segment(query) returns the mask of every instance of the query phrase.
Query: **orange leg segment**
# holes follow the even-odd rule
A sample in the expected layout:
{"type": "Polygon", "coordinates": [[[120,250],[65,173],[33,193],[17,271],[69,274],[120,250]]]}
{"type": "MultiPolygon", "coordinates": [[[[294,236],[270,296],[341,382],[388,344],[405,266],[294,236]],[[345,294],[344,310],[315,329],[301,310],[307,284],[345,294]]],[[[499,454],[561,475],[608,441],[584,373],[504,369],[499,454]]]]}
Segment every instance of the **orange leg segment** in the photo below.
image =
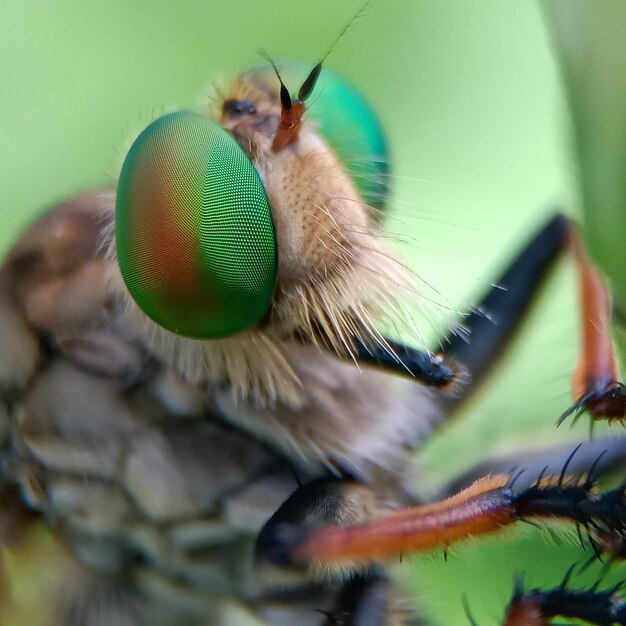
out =
{"type": "Polygon", "coordinates": [[[342,522],[343,515],[327,517],[328,510],[353,510],[354,501],[346,507],[337,504],[342,493],[350,493],[343,483],[303,486],[276,513],[261,533],[257,553],[260,560],[268,560],[282,567],[315,567],[323,571],[374,564],[405,553],[443,548],[465,539],[492,534],[520,521],[544,522],[554,520],[573,523],[597,544],[597,533],[620,540],[624,537],[623,521],[626,517],[626,491],[621,488],[601,494],[595,493],[595,483],[589,476],[571,477],[562,472],[560,476],[548,476],[523,489],[515,490],[511,476],[502,474],[483,478],[451,497],[436,503],[408,508],[389,513],[380,511],[366,521],[355,523],[342,522]],[[293,515],[295,504],[314,493],[317,500],[298,520],[293,515]],[[313,511],[321,512],[314,522],[313,511]]]}
{"type": "Polygon", "coordinates": [[[570,249],[575,261],[578,275],[581,309],[581,350],[573,379],[573,394],[576,402],[559,418],[559,423],[573,413],[579,414],[586,409],[595,419],[622,420],[626,415],[626,388],[620,383],[617,363],[614,355],[612,341],[610,336],[611,302],[608,290],[597,268],[588,257],[581,236],[576,227],[572,225],[570,233],[570,249]]]}
{"type": "Polygon", "coordinates": [[[353,526],[330,526],[311,533],[305,542],[296,549],[294,555],[296,561],[315,561],[330,565],[340,565],[345,562],[352,563],[367,562],[407,551],[417,551],[443,547],[460,540],[474,536],[488,534],[515,522],[515,507],[504,489],[511,479],[507,474],[480,479],[458,494],[439,503],[405,509],[365,524],[353,526]]]}

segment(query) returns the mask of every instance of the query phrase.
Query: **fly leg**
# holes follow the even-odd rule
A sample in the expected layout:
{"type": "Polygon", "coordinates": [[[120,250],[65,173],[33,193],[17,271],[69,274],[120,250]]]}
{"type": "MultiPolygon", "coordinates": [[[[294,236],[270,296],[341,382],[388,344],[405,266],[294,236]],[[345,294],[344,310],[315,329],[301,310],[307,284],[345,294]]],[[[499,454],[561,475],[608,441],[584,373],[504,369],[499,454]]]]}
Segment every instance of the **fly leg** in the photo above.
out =
{"type": "Polygon", "coordinates": [[[246,612],[247,620],[236,621],[231,610],[215,626],[232,626],[233,624],[251,626],[285,626],[293,624],[300,626],[424,626],[425,622],[420,619],[410,607],[410,597],[405,598],[387,574],[382,568],[373,568],[366,574],[357,573],[348,580],[338,583],[334,581],[324,584],[310,584],[294,587],[281,587],[271,590],[246,607],[238,604],[239,614],[246,612]]]}
{"type": "Polygon", "coordinates": [[[455,389],[457,393],[448,395],[444,403],[449,411],[454,410],[487,375],[500,354],[508,346],[537,292],[567,244],[571,223],[565,216],[557,214],[537,232],[487,294],[475,311],[465,317],[459,329],[441,342],[443,349],[436,354],[428,355],[395,341],[385,340],[386,348],[371,349],[356,344],[357,360],[374,364],[384,369],[412,377],[426,385],[444,389],[463,378],[463,373],[468,373],[472,384],[455,389]]]}
{"type": "Polygon", "coordinates": [[[557,214],[539,229],[514,259],[471,313],[466,316],[456,330],[441,341],[443,357],[459,364],[467,373],[470,384],[462,385],[457,393],[443,396],[442,401],[448,413],[454,413],[488,376],[498,359],[511,343],[534,299],[566,247],[571,223],[565,216],[557,214]]]}
{"type": "Polygon", "coordinates": [[[364,523],[385,513],[396,506],[368,486],[354,481],[331,479],[321,479],[301,486],[278,510],[265,525],[258,537],[255,552],[257,561],[272,579],[281,573],[292,581],[300,579],[304,580],[312,578],[336,583],[338,578],[343,582],[330,608],[318,611],[324,615],[323,626],[360,626],[417,625],[422,623],[380,566],[374,565],[356,570],[350,563],[338,568],[322,564],[318,566],[300,561],[295,555],[294,548],[302,543],[311,532],[335,525],[364,523]]]}
{"type": "Polygon", "coordinates": [[[535,482],[543,475],[556,475],[568,462],[568,472],[574,475],[582,475],[593,465],[597,476],[617,478],[623,476],[626,465],[626,437],[608,436],[585,442],[577,448],[576,454],[572,457],[573,443],[558,444],[532,449],[523,449],[514,453],[485,459],[454,478],[439,491],[442,497],[451,495],[465,488],[481,477],[487,475],[513,472],[517,475],[516,488],[522,488],[535,482]]]}
{"type": "Polygon", "coordinates": [[[573,413],[577,415],[587,410],[594,419],[622,420],[626,415],[626,388],[618,379],[618,368],[610,335],[611,315],[611,301],[609,293],[598,269],[588,257],[580,234],[577,229],[571,228],[570,248],[575,261],[578,277],[581,308],[581,330],[582,336],[581,349],[573,380],[573,393],[576,403],[561,415],[559,423],[573,413]]]}
{"type": "MultiPolygon", "coordinates": [[[[522,520],[544,521],[556,518],[567,520],[584,529],[594,529],[605,511],[596,511],[591,494],[593,481],[585,479],[578,481],[567,478],[564,471],[552,475],[542,471],[534,484],[514,488],[515,477],[508,472],[482,478],[453,496],[431,504],[401,509],[399,504],[386,502],[364,485],[345,481],[318,481],[301,487],[278,510],[261,532],[257,545],[257,560],[278,569],[314,578],[353,575],[356,571],[367,577],[372,568],[409,552],[442,549],[466,539],[495,533],[522,520]],[[596,517],[589,517],[592,508],[596,517]]],[[[451,335],[444,344],[443,362],[455,362],[470,375],[473,384],[460,388],[456,395],[446,395],[441,402],[448,412],[453,412],[488,374],[495,361],[513,337],[533,299],[556,261],[571,245],[574,227],[566,217],[557,215],[544,225],[515,259],[477,309],[463,320],[464,332],[451,335]]],[[[615,524],[607,515],[607,528],[613,533],[615,524]]],[[[402,356],[401,346],[394,346],[395,351],[402,356]]],[[[609,509],[609,500],[601,500],[609,509]]]]}
{"type": "Polygon", "coordinates": [[[255,549],[255,559],[263,568],[274,576],[281,571],[288,571],[291,580],[299,576],[303,579],[310,578],[322,580],[335,575],[352,574],[350,566],[343,572],[322,568],[314,572],[307,564],[294,559],[293,548],[303,542],[311,532],[330,526],[364,523],[379,516],[389,510],[390,506],[367,485],[355,481],[341,480],[328,478],[316,480],[302,485],[281,505],[264,526],[258,536],[255,549]]]}
{"type": "Polygon", "coordinates": [[[523,581],[517,581],[502,626],[549,626],[556,617],[580,620],[584,620],[585,623],[603,626],[614,624],[626,625],[626,603],[621,592],[622,583],[600,590],[596,584],[590,588],[577,589],[569,586],[569,578],[572,572],[572,567],[559,587],[551,589],[538,589],[524,590],[523,581]]]}
{"type": "Polygon", "coordinates": [[[346,577],[357,571],[367,576],[372,569],[405,554],[443,549],[468,539],[496,534],[521,522],[530,522],[541,527],[557,521],[575,526],[583,541],[583,533],[596,543],[599,534],[623,542],[626,513],[626,489],[624,485],[602,493],[597,492],[596,467],[592,466],[582,475],[568,474],[568,467],[575,450],[558,475],[542,474],[533,484],[519,488],[515,474],[503,474],[483,477],[453,496],[432,503],[404,508],[387,507],[370,489],[357,483],[333,481],[316,481],[297,490],[278,510],[262,530],[257,545],[257,558],[278,568],[318,578],[346,577]]]}
{"type": "Polygon", "coordinates": [[[444,396],[443,402],[449,413],[454,412],[487,376],[499,356],[509,344],[544,280],[563,252],[568,251],[574,260],[579,283],[581,318],[581,351],[573,381],[575,404],[561,415],[560,422],[571,414],[588,410],[594,419],[623,419],[626,414],[626,389],[620,382],[610,334],[611,306],[609,294],[598,270],[587,255],[578,228],[564,215],[557,215],[540,229],[513,261],[475,310],[464,319],[459,331],[444,339],[442,357],[449,362],[456,362],[468,373],[472,384],[464,386],[458,394],[444,396]]]}
{"type": "Polygon", "coordinates": [[[413,610],[406,608],[396,589],[382,569],[373,569],[366,575],[358,574],[342,586],[333,608],[327,613],[327,617],[322,626],[387,626],[388,624],[412,626],[418,626],[424,623],[417,616],[413,610]]]}

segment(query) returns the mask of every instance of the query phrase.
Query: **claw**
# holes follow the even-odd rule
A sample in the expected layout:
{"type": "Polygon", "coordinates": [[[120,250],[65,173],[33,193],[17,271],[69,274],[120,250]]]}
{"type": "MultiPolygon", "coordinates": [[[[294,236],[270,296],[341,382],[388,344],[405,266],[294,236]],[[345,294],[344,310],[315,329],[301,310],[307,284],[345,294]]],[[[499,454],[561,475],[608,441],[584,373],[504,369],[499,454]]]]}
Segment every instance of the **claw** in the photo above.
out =
{"type": "Polygon", "coordinates": [[[615,420],[620,421],[626,419],[626,386],[620,382],[612,381],[600,389],[595,388],[591,391],[578,398],[575,403],[564,412],[557,421],[557,426],[560,426],[570,415],[575,414],[574,421],[586,410],[595,420],[615,420]]]}

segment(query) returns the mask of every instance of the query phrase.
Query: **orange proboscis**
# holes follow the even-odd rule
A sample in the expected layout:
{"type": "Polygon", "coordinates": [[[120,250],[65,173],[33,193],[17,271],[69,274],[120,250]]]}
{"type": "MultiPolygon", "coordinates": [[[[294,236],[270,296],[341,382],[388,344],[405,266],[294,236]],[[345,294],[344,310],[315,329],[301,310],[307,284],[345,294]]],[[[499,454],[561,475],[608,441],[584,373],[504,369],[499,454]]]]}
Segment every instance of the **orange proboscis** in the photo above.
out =
{"type": "Polygon", "coordinates": [[[548,626],[549,621],[544,615],[537,601],[531,598],[522,597],[511,604],[507,613],[503,626],[548,626]]]}
{"type": "Polygon", "coordinates": [[[445,547],[459,540],[494,532],[515,521],[515,512],[509,496],[503,491],[510,480],[509,475],[498,475],[481,479],[456,495],[437,503],[405,509],[365,524],[354,526],[339,526],[329,527],[313,532],[295,552],[295,559],[330,564],[344,561],[361,562],[376,560],[406,552],[432,549],[438,547],[445,547]]]}

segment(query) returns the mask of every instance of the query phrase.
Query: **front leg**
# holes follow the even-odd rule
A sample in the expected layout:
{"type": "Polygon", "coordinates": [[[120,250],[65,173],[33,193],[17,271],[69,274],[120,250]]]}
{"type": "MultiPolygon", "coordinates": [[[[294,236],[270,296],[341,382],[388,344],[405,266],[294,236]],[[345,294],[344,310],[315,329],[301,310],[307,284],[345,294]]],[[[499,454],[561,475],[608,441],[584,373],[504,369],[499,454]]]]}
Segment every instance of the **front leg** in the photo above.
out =
{"type": "Polygon", "coordinates": [[[317,569],[294,558],[294,548],[302,543],[310,533],[332,526],[361,524],[381,516],[398,507],[380,497],[370,486],[354,481],[331,479],[319,479],[303,485],[296,490],[271,517],[261,531],[258,537],[255,550],[256,561],[274,575],[288,571],[290,577],[312,577],[317,579],[349,577],[353,571],[349,565],[344,569],[329,569],[323,566],[317,569]]]}
{"type": "Polygon", "coordinates": [[[320,479],[301,486],[278,510],[265,525],[258,537],[256,547],[256,559],[266,573],[287,575],[291,581],[313,577],[319,579],[340,579],[342,583],[331,609],[321,611],[326,617],[324,626],[397,626],[422,623],[404,600],[398,588],[391,582],[382,568],[377,566],[361,568],[358,572],[348,565],[338,568],[306,564],[294,558],[294,547],[301,544],[311,532],[329,526],[364,523],[391,511],[398,505],[366,485],[355,481],[331,479],[320,479]]]}
{"type": "Polygon", "coordinates": [[[610,295],[599,270],[588,256],[575,222],[558,213],[539,230],[513,260],[473,312],[466,316],[457,331],[442,341],[442,357],[456,363],[468,373],[471,383],[455,393],[443,397],[443,403],[450,415],[457,410],[462,402],[470,396],[489,373],[514,336],[545,278],[560,257],[566,252],[573,258],[579,286],[581,319],[581,350],[573,380],[574,405],[562,414],[559,423],[573,413],[579,414],[587,410],[594,419],[622,420],[626,414],[626,389],[619,381],[619,370],[614,354],[611,336],[611,302],[610,295]]]}
{"type": "Polygon", "coordinates": [[[521,521],[542,525],[557,521],[573,524],[581,534],[585,531],[593,542],[599,533],[621,541],[625,536],[623,522],[626,517],[626,491],[621,487],[598,495],[596,487],[596,469],[593,465],[585,475],[573,475],[566,473],[574,451],[558,475],[542,475],[530,486],[516,487],[516,475],[503,474],[483,477],[453,496],[437,502],[390,511],[369,487],[350,482],[320,481],[301,487],[279,508],[262,530],[257,543],[257,559],[278,568],[315,578],[339,576],[345,578],[357,571],[367,575],[373,567],[408,553],[444,549],[466,539],[494,534],[521,521]]]}

